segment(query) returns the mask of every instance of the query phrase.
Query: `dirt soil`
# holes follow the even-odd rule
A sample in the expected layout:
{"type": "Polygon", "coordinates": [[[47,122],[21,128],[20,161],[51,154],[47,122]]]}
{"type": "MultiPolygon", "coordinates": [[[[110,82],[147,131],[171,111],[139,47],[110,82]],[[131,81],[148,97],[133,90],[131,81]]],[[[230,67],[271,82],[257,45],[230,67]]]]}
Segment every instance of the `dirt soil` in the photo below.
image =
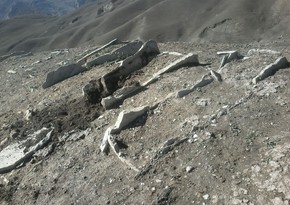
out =
{"type": "MultiPolygon", "coordinates": [[[[82,87],[92,80],[97,79],[118,66],[116,62],[104,64],[43,90],[42,85],[48,72],[65,64],[72,63],[94,48],[86,47],[32,53],[28,55],[13,56],[2,61],[0,65],[0,151],[11,143],[24,140],[30,134],[43,127],[55,127],[53,138],[45,148],[37,152],[31,160],[11,172],[0,175],[0,204],[190,204],[262,204],[286,205],[290,203],[290,124],[290,66],[279,71],[257,84],[252,84],[252,79],[269,64],[273,63],[279,56],[286,56],[290,61],[290,48],[286,45],[273,42],[269,43],[238,44],[158,43],[161,52],[147,66],[128,77],[124,85],[129,85],[136,82],[143,83],[152,77],[155,73],[181,57],[171,52],[185,53],[196,52],[202,65],[182,68],[164,75],[145,90],[127,99],[117,109],[105,110],[98,104],[89,104],[82,95],[82,87]],[[171,93],[193,85],[211,70],[218,70],[222,58],[215,53],[226,50],[238,50],[245,58],[233,61],[225,65],[221,72],[222,82],[215,81],[204,87],[196,90],[182,98],[178,98],[174,95],[164,100],[154,109],[150,110],[115,136],[126,158],[130,160],[139,171],[132,170],[111,151],[108,155],[101,153],[100,145],[106,129],[115,123],[119,113],[123,110],[154,104],[163,99],[171,93]],[[91,128],[89,135],[76,140],[60,140],[67,133],[73,130],[85,130],[91,128]],[[33,112],[29,119],[25,119],[26,110],[33,112]],[[258,49],[262,52],[247,53],[251,49],[258,49]],[[260,49],[271,49],[280,53],[268,52],[260,49]]],[[[103,52],[108,52],[116,47],[111,47],[103,52]]]]}

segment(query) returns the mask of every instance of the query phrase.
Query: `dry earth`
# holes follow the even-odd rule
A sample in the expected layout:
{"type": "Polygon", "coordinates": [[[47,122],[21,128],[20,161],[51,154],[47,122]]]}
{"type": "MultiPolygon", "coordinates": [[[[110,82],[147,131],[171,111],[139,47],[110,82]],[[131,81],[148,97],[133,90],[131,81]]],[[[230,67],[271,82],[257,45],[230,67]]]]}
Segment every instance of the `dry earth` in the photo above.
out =
{"type": "MultiPolygon", "coordinates": [[[[105,110],[99,104],[93,105],[84,100],[81,89],[89,81],[100,77],[117,66],[116,62],[101,65],[44,90],[42,84],[48,72],[62,65],[75,62],[94,48],[86,47],[40,52],[6,58],[0,63],[1,90],[0,135],[1,151],[12,142],[25,140],[28,135],[43,127],[54,127],[53,136],[45,148],[35,153],[32,158],[13,171],[0,175],[0,204],[199,204],[290,204],[290,176],[289,172],[290,142],[290,109],[289,105],[290,93],[290,65],[256,84],[251,81],[262,70],[281,56],[290,57],[290,48],[280,43],[224,44],[158,43],[161,53],[146,66],[130,76],[124,84],[137,81],[141,83],[151,78],[153,74],[181,57],[172,52],[184,54],[191,52],[197,53],[202,65],[184,67],[164,75],[145,90],[127,99],[117,109],[105,110]],[[159,101],[158,106],[148,111],[115,136],[125,156],[138,170],[137,172],[121,161],[112,151],[107,156],[100,152],[100,145],[106,129],[114,124],[120,111],[154,104],[159,101]],[[193,85],[211,70],[218,70],[221,59],[217,51],[238,50],[245,58],[232,61],[225,65],[220,72],[223,82],[215,81],[208,85],[195,90],[182,98],[178,98],[174,95],[167,98],[168,94],[193,85]],[[89,134],[75,138],[65,134],[72,130],[83,130],[90,128],[89,134]],[[33,116],[28,120],[23,119],[27,109],[33,110],[33,116]],[[251,49],[260,49],[259,52],[247,52],[251,49]],[[269,49],[276,52],[261,49],[269,49]]],[[[101,52],[106,53],[121,45],[114,45],[101,52]]]]}

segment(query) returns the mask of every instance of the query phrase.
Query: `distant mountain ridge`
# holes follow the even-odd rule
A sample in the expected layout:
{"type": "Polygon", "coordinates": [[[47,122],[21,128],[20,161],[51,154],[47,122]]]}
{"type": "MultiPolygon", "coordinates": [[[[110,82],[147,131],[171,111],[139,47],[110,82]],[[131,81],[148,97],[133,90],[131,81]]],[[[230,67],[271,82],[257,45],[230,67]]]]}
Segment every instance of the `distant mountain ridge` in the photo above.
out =
{"type": "MultiPolygon", "coordinates": [[[[95,0],[94,2],[88,3],[71,13],[63,16],[24,16],[0,21],[0,55],[18,51],[49,50],[59,48],[70,48],[88,44],[98,45],[106,43],[116,38],[122,41],[126,41],[138,39],[145,41],[150,40],[155,40],[159,42],[169,42],[173,41],[192,42],[237,43],[246,43],[266,41],[270,42],[278,41],[285,45],[289,45],[290,39],[290,0],[238,0],[234,1],[230,0],[206,0],[202,1],[198,0],[95,0]]],[[[60,6],[63,5],[69,6],[65,2],[73,2],[70,0],[64,0],[56,5],[60,6]]],[[[55,2],[55,0],[42,0],[41,4],[55,2]]],[[[36,5],[36,0],[24,0],[32,2],[36,5]]]]}
{"type": "Polygon", "coordinates": [[[107,0],[60,0],[62,1],[56,0],[3,0],[1,1],[0,2],[0,19],[9,19],[18,16],[34,15],[61,16],[69,13],[77,9],[83,5],[87,3],[94,2],[103,2],[107,0]]]}

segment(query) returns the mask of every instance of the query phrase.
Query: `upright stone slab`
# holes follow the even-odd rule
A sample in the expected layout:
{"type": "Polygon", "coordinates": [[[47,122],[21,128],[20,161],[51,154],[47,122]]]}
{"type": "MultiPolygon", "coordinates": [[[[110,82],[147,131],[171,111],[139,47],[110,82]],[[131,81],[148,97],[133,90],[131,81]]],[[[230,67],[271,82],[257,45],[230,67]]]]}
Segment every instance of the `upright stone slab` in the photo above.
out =
{"type": "Polygon", "coordinates": [[[69,78],[85,71],[87,69],[77,64],[71,64],[66,66],[65,66],[58,68],[58,69],[47,74],[46,80],[42,86],[44,89],[49,87],[69,78]]]}

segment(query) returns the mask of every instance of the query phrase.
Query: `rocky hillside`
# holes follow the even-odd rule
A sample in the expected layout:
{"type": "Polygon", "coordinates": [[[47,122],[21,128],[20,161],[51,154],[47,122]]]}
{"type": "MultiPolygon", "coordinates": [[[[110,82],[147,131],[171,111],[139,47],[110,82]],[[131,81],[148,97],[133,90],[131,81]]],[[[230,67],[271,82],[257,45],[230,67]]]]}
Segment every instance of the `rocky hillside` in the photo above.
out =
{"type": "Polygon", "coordinates": [[[244,43],[256,41],[280,41],[284,44],[289,41],[290,26],[290,5],[288,0],[258,0],[254,1],[250,0],[238,0],[234,2],[231,0],[207,0],[203,1],[191,0],[118,0],[108,2],[101,4],[95,3],[85,6],[71,14],[63,17],[55,18],[32,17],[18,18],[0,22],[0,31],[1,35],[0,44],[0,53],[4,54],[10,52],[22,50],[27,51],[60,48],[68,48],[83,45],[100,43],[102,44],[116,38],[124,41],[137,39],[144,40],[154,39],[160,42],[177,41],[190,42],[194,41],[244,43]]]}
{"type": "Polygon", "coordinates": [[[18,16],[34,15],[55,16],[61,16],[71,12],[77,9],[83,5],[90,2],[102,2],[106,0],[64,0],[60,1],[54,0],[2,0],[0,3],[0,19],[7,19],[12,18],[18,16]]]}
{"type": "Polygon", "coordinates": [[[114,40],[103,46],[57,50],[29,53],[22,53],[1,57],[0,72],[1,83],[0,148],[0,204],[193,204],[272,204],[276,205],[289,204],[290,200],[289,174],[290,144],[289,138],[290,102],[290,65],[288,61],[290,54],[290,48],[276,43],[266,44],[234,44],[158,43],[151,41],[146,43],[138,41],[127,43],[114,40]]]}

